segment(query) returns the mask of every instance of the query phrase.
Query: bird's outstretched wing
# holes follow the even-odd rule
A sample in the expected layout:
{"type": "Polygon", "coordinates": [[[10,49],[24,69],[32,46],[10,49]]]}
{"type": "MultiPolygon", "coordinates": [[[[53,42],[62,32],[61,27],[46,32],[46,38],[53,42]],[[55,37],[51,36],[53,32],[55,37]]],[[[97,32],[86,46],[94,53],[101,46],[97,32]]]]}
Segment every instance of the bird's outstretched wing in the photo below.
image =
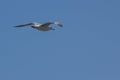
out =
{"type": "Polygon", "coordinates": [[[41,27],[47,27],[51,24],[54,24],[61,27],[64,26],[59,22],[47,22],[43,24],[42,23],[41,27]]]}
{"type": "Polygon", "coordinates": [[[41,27],[47,27],[51,24],[55,24],[52,22],[47,22],[43,24],[42,23],[41,27]]]}
{"type": "Polygon", "coordinates": [[[34,24],[33,22],[29,22],[31,23],[22,24],[14,27],[23,27],[31,25],[35,25],[34,24]]]}

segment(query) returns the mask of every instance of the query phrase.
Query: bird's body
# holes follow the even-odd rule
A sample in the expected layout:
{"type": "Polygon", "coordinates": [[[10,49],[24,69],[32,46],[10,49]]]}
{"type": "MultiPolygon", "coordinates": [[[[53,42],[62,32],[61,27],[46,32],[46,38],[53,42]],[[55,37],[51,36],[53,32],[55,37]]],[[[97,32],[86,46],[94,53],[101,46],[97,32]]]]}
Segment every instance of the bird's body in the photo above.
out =
{"type": "Polygon", "coordinates": [[[41,31],[45,31],[54,30],[56,30],[49,25],[51,24],[55,24],[61,27],[62,27],[62,24],[58,22],[47,22],[43,24],[42,24],[35,22],[30,22],[32,23],[28,23],[16,26],[14,27],[20,27],[31,26],[33,28],[37,29],[41,31]]]}
{"type": "Polygon", "coordinates": [[[46,27],[36,26],[33,26],[31,27],[39,30],[42,31],[54,30],[52,27],[46,27]]]}

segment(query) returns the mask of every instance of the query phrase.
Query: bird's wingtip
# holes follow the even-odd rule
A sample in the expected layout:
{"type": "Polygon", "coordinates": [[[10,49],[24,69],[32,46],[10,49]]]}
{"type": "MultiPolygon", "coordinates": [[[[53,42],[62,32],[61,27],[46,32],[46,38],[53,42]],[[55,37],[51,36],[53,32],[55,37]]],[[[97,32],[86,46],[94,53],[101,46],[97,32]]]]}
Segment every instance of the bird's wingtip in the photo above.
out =
{"type": "Polygon", "coordinates": [[[21,26],[12,26],[15,28],[19,28],[21,26]]]}
{"type": "Polygon", "coordinates": [[[17,26],[12,26],[15,28],[17,28],[17,26]]]}

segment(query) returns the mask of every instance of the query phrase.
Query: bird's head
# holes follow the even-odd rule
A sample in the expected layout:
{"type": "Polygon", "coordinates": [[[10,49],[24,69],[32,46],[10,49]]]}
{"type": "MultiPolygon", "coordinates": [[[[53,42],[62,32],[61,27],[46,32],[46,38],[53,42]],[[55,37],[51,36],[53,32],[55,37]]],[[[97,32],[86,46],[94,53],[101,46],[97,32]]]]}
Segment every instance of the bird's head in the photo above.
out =
{"type": "Polygon", "coordinates": [[[64,26],[59,22],[55,22],[53,23],[59,26],[62,27],[64,26]]]}

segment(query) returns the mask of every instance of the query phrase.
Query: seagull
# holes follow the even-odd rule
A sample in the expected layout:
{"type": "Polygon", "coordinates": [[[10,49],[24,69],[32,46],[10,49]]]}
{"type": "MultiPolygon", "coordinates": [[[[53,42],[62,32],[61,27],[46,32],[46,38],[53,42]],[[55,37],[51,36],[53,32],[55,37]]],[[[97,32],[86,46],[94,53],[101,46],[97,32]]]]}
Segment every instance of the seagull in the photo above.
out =
{"type": "Polygon", "coordinates": [[[22,27],[31,26],[31,27],[41,31],[44,31],[55,30],[54,28],[49,25],[54,24],[60,27],[64,26],[59,22],[47,22],[43,24],[42,24],[35,22],[28,22],[30,23],[22,24],[14,27],[22,27]]]}

